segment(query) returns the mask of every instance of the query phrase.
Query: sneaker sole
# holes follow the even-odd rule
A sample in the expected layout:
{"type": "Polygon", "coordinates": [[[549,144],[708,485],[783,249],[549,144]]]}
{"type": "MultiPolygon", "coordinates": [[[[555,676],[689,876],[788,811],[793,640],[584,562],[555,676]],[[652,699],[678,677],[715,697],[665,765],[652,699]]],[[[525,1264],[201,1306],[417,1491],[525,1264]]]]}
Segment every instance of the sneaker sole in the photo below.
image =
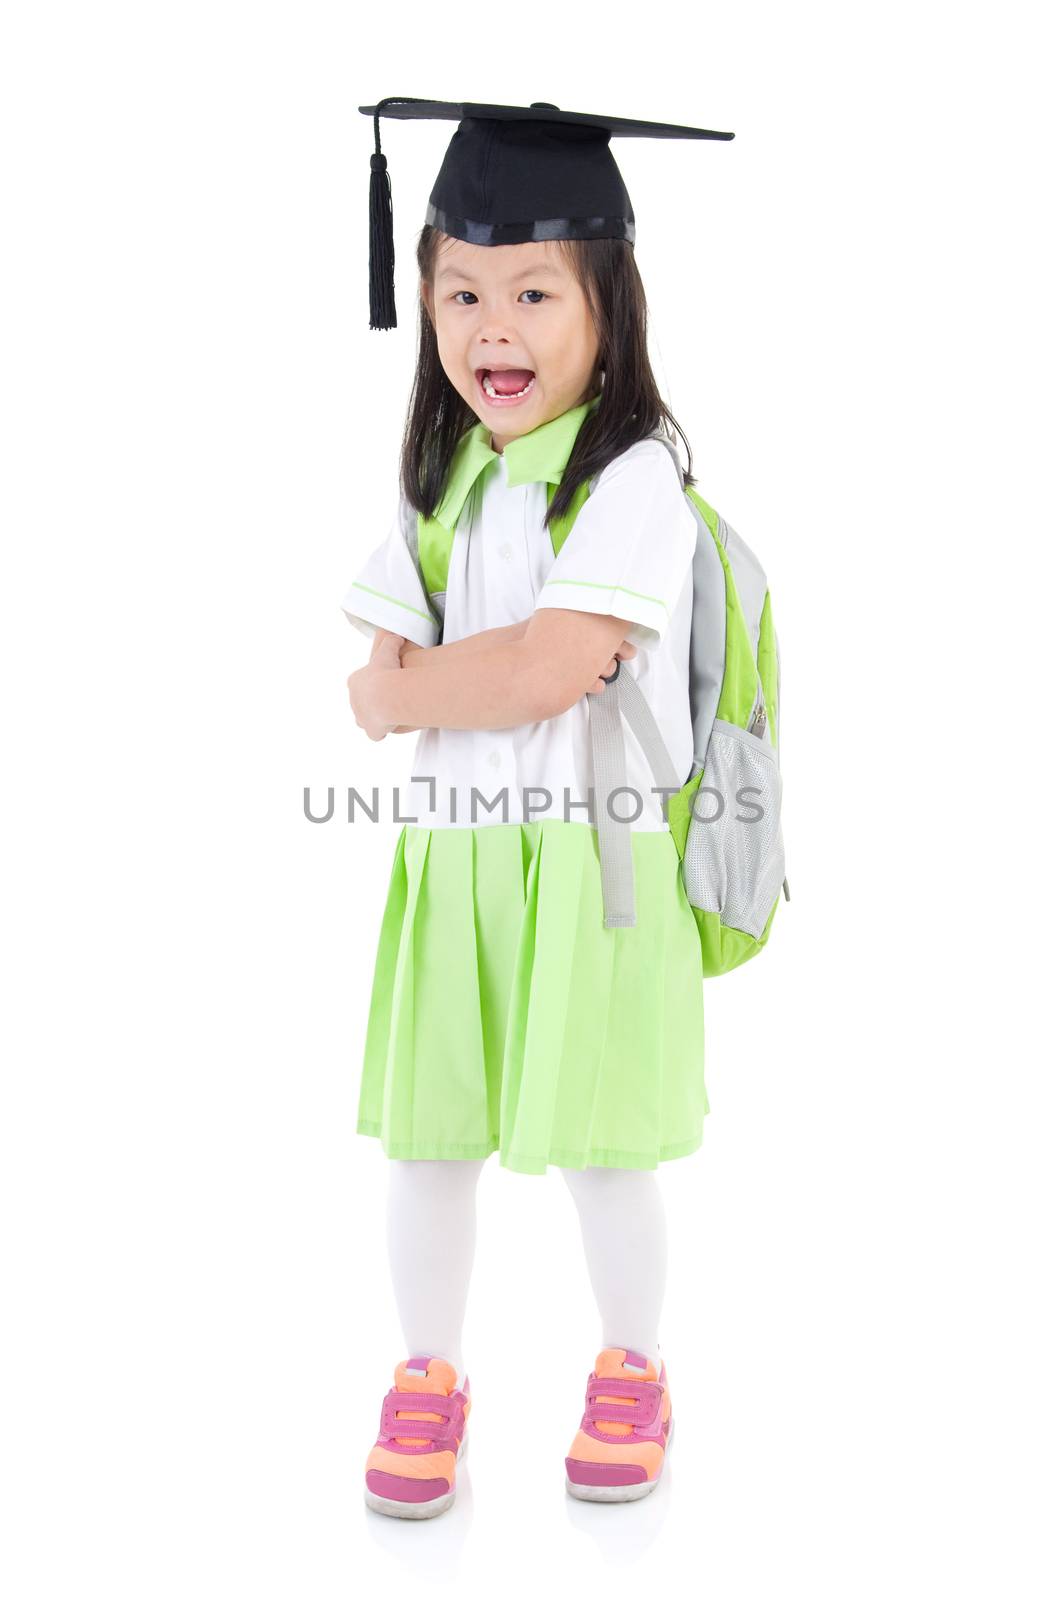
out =
{"type": "Polygon", "coordinates": [[[603,1503],[617,1503],[631,1501],[645,1497],[655,1489],[660,1481],[669,1456],[676,1430],[674,1416],[672,1412],[663,1461],[656,1479],[628,1485],[590,1485],[575,1483],[567,1476],[565,1480],[568,1493],[581,1500],[603,1503]]]}
{"type": "MultiPolygon", "coordinates": [[[[434,1517],[446,1511],[454,1502],[456,1491],[454,1479],[454,1488],[446,1494],[425,1502],[403,1502],[380,1496],[365,1487],[365,1502],[369,1508],[384,1515],[411,1520],[422,1520],[434,1517]]],[[[465,1454],[468,1438],[466,1430],[456,1454],[457,1464],[465,1454]]]]}

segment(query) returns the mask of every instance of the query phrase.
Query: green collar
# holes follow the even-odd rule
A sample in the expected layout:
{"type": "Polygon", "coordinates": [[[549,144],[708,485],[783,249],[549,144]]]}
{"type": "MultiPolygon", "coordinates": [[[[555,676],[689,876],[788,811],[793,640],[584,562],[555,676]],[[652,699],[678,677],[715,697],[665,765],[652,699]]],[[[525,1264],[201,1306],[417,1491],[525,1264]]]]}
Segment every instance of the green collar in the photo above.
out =
{"type": "MultiPolygon", "coordinates": [[[[582,424],[590,410],[598,404],[601,397],[597,395],[591,400],[575,407],[509,443],[503,452],[509,488],[539,481],[558,484],[561,480],[582,424]]],[[[446,488],[434,514],[435,520],[453,530],[470,492],[485,467],[501,458],[491,445],[491,430],[480,421],[462,436],[454,452],[446,488]]]]}

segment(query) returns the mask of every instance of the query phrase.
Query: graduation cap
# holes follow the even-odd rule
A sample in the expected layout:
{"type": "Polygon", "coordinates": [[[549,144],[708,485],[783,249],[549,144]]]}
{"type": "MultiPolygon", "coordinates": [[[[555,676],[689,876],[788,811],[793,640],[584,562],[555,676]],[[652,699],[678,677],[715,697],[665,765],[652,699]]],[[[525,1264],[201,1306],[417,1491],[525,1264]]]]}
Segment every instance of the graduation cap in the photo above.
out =
{"type": "Polygon", "coordinates": [[[369,278],[370,282],[370,329],[396,328],[393,220],[390,178],[380,143],[379,116],[411,120],[457,121],[431,193],[425,221],[450,237],[481,245],[516,244],[535,240],[617,238],[634,244],[634,213],[623,179],[608,143],[612,137],[732,140],[734,133],[566,111],[543,101],[520,107],[390,97],[358,110],[374,118],[375,150],[371,157],[369,278]]]}

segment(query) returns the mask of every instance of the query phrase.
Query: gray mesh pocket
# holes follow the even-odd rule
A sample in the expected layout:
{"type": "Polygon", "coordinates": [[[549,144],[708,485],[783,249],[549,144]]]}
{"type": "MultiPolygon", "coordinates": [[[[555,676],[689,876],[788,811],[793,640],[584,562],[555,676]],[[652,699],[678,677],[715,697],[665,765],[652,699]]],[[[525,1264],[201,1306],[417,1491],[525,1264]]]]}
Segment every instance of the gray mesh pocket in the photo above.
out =
{"type": "Polygon", "coordinates": [[[780,822],[781,782],[776,752],[767,735],[762,739],[735,725],[719,719],[714,722],[699,787],[694,802],[683,858],[684,883],[691,905],[720,914],[722,924],[760,938],[785,876],[784,852],[780,822]]]}

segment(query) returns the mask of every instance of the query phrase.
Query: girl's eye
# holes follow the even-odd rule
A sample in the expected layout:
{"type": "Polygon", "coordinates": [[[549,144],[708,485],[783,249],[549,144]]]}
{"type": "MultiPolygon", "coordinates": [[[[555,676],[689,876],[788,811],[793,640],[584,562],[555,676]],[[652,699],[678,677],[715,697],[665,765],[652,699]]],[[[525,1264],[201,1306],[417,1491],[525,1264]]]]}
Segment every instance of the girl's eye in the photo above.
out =
{"type": "MultiPolygon", "coordinates": [[[[536,296],[537,298],[528,303],[539,304],[548,296],[541,291],[531,289],[523,291],[524,294],[536,296]]],[[[469,295],[473,301],[476,298],[471,291],[458,291],[453,297],[457,303],[462,305],[467,303],[460,298],[464,295],[469,295]]]]}

